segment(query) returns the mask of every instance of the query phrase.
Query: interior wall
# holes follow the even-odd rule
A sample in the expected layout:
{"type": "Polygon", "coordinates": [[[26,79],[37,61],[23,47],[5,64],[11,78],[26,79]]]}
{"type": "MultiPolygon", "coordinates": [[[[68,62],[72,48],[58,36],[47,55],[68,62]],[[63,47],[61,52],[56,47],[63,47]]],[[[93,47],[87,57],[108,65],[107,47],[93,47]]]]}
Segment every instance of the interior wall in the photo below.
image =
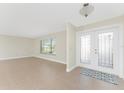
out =
{"type": "Polygon", "coordinates": [[[101,21],[90,24],[82,26],[77,27],[77,31],[82,31],[95,28],[101,27],[114,24],[122,24],[124,27],[124,16],[118,16],[120,17],[116,17],[109,19],[108,19],[101,21]]]}
{"type": "Polygon", "coordinates": [[[33,39],[26,38],[20,37],[8,36],[0,35],[0,59],[2,60],[7,59],[24,57],[28,57],[33,55],[33,51],[35,51],[33,49],[34,43],[33,39]]]}
{"type": "Polygon", "coordinates": [[[76,63],[76,27],[70,23],[67,24],[66,32],[67,34],[66,33],[67,39],[67,47],[66,45],[67,51],[67,70],[68,72],[72,70],[74,67],[75,69],[76,63]]]}
{"type": "Polygon", "coordinates": [[[39,37],[40,38],[35,39],[35,49],[34,47],[35,51],[35,56],[37,57],[46,59],[51,60],[65,64],[66,64],[66,31],[60,31],[62,32],[58,32],[43,36],[39,37]],[[53,38],[51,37],[56,38],[56,49],[55,49],[56,51],[56,55],[45,54],[41,54],[40,51],[40,42],[42,39],[53,38]]]}

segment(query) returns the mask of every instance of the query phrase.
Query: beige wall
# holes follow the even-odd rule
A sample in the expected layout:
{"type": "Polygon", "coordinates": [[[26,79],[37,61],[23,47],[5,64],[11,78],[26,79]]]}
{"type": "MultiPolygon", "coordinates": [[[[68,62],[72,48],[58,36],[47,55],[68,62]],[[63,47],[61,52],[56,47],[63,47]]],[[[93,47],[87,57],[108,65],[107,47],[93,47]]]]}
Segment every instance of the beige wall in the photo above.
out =
{"type": "Polygon", "coordinates": [[[36,39],[35,40],[35,49],[34,47],[35,51],[35,55],[38,57],[43,58],[50,59],[54,61],[57,61],[61,63],[66,63],[66,31],[60,31],[62,32],[53,33],[48,35],[42,36],[36,39]],[[40,40],[47,38],[45,39],[50,38],[52,38],[50,37],[56,38],[56,55],[42,54],[40,54],[40,40]]]}
{"type": "Polygon", "coordinates": [[[66,43],[67,47],[66,45],[67,51],[67,71],[71,71],[76,65],[76,27],[69,23],[67,25],[66,31],[67,29],[66,33],[68,34],[66,34],[67,38],[67,45],[66,43]]]}
{"type": "Polygon", "coordinates": [[[0,60],[9,59],[24,57],[33,56],[37,57],[46,58],[50,60],[57,61],[61,63],[66,63],[66,31],[62,31],[60,32],[54,33],[47,35],[34,39],[25,38],[21,37],[8,36],[0,35],[0,60]],[[56,39],[56,55],[50,55],[44,54],[40,54],[40,40],[47,38],[52,38],[50,37],[55,37],[56,39]]]}
{"type": "Polygon", "coordinates": [[[81,31],[90,29],[104,26],[115,24],[122,24],[124,27],[124,16],[120,16],[118,17],[117,17],[105,20],[94,23],[83,26],[79,26],[77,29],[77,31],[81,31]]]}
{"type": "Polygon", "coordinates": [[[8,59],[21,57],[32,56],[33,52],[33,47],[34,49],[33,44],[33,39],[23,38],[19,37],[7,36],[0,35],[0,59],[8,59]]]}

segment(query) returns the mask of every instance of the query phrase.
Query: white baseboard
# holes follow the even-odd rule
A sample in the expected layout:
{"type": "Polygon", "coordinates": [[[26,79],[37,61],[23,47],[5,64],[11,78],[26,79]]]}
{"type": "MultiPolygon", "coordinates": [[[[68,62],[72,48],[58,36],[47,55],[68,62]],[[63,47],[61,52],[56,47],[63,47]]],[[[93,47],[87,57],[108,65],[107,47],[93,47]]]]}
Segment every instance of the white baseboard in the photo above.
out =
{"type": "Polygon", "coordinates": [[[7,60],[18,59],[23,58],[32,57],[34,56],[21,56],[17,57],[10,57],[4,58],[0,58],[0,60],[7,60]]]}
{"type": "Polygon", "coordinates": [[[58,60],[57,60],[50,58],[43,57],[39,56],[41,57],[37,56],[34,56],[34,57],[43,59],[48,60],[54,62],[61,63],[62,64],[66,64],[66,62],[58,60]]]}
{"type": "Polygon", "coordinates": [[[73,70],[78,66],[76,65],[70,68],[65,69],[67,70],[65,71],[70,72],[73,70]]]}
{"type": "Polygon", "coordinates": [[[18,57],[10,57],[4,58],[0,58],[0,60],[8,60],[17,59],[30,57],[34,57],[43,59],[48,60],[59,63],[63,64],[67,64],[66,63],[62,61],[49,58],[42,57],[36,56],[20,56],[18,57]]]}

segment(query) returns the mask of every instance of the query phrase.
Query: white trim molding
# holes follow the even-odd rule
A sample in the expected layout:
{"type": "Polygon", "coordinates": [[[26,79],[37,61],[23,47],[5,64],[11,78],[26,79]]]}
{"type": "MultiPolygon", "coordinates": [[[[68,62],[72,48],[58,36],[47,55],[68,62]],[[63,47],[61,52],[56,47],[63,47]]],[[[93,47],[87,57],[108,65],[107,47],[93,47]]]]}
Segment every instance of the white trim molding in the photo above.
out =
{"type": "Polygon", "coordinates": [[[10,57],[4,58],[0,58],[0,61],[4,60],[8,60],[17,59],[23,58],[34,57],[32,56],[20,56],[18,57],[10,57]]]}
{"type": "Polygon", "coordinates": [[[66,72],[70,72],[79,66],[76,65],[70,68],[68,68],[67,67],[66,72]]]}
{"type": "Polygon", "coordinates": [[[58,63],[65,64],[66,64],[66,62],[58,60],[57,60],[50,58],[43,57],[39,56],[34,56],[34,57],[42,59],[47,60],[58,63]]]}

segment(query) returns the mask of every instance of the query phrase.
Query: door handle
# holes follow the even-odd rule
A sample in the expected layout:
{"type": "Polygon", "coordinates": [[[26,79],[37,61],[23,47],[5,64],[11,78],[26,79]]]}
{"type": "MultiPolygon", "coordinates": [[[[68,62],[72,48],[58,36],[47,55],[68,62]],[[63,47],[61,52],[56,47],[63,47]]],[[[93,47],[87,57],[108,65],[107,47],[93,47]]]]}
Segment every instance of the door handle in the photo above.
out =
{"type": "Polygon", "coordinates": [[[98,50],[96,49],[94,49],[95,54],[98,54],[98,50]]]}

